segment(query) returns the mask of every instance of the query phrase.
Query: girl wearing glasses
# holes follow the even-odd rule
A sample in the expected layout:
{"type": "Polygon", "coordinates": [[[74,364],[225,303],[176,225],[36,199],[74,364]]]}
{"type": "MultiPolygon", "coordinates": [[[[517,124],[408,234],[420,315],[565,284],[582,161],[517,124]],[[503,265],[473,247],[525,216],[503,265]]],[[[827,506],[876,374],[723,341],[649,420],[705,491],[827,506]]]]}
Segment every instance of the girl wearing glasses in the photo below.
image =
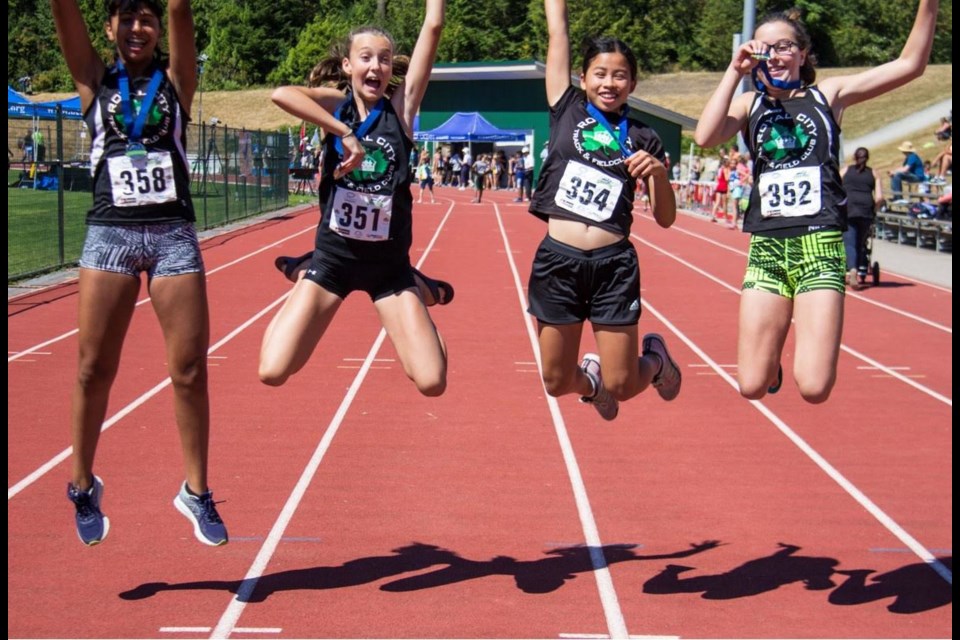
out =
{"type": "Polygon", "coordinates": [[[744,130],[754,162],[754,185],[743,229],[752,235],[740,306],[738,354],[738,380],[742,396],[754,400],[779,390],[782,381],[781,354],[792,319],[796,326],[794,376],[802,397],[811,404],[825,402],[834,386],[842,329],[846,265],[842,234],[847,224],[846,200],[839,169],[840,122],[845,109],[901,86],[923,74],[931,50],[939,0],[921,0],[913,27],[898,59],[853,75],[832,77],[815,85],[814,57],[808,32],[794,13],[773,13],[761,21],[752,39],[739,47],[700,119],[694,137],[699,146],[714,147],[744,130]],[[757,90],[733,97],[743,75],[751,73],[757,90]]]}

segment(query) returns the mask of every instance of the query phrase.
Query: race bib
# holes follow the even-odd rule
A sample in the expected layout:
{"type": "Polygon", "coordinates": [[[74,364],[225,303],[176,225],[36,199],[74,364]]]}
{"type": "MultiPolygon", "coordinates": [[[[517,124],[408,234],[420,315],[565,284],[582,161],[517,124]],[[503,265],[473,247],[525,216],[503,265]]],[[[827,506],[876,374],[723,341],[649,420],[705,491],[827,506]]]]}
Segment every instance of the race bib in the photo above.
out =
{"type": "Polygon", "coordinates": [[[554,202],[560,207],[585,218],[599,222],[610,219],[623,189],[623,182],[616,178],[594,168],[570,159],[561,178],[554,202]]]}
{"type": "Polygon", "coordinates": [[[761,173],[759,184],[761,207],[761,213],[764,218],[773,217],[793,217],[814,215],[821,211],[821,180],[820,167],[802,167],[761,173]]]}
{"type": "Polygon", "coordinates": [[[329,226],[333,231],[342,236],[363,241],[384,241],[389,239],[390,222],[392,210],[392,196],[362,193],[343,188],[338,186],[335,190],[333,209],[331,213],[329,226]]]}
{"type": "Polygon", "coordinates": [[[113,203],[118,207],[131,207],[175,201],[177,198],[172,159],[170,152],[152,151],[141,157],[132,157],[125,155],[107,158],[113,203]]]}

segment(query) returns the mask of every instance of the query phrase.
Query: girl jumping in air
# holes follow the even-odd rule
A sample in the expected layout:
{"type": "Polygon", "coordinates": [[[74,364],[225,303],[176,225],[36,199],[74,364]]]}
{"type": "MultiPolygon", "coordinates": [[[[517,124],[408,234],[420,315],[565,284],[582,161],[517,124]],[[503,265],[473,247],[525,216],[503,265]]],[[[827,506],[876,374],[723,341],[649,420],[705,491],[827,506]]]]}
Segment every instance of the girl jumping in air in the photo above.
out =
{"type": "Polygon", "coordinates": [[[412,235],[411,153],[413,122],[426,89],[443,25],[444,0],[427,0],[424,22],[409,62],[396,55],[392,37],[377,27],[356,28],[339,48],[313,70],[310,87],[286,86],[275,90],[272,100],[289,113],[318,125],[327,131],[320,189],[321,220],[316,234],[316,248],[306,270],[266,331],[261,348],[259,375],[264,384],[280,385],[304,366],[347,295],[358,290],[369,295],[387,333],[395,347],[405,372],[424,396],[439,396],[446,388],[446,349],[419,294],[409,258],[412,235]],[[404,77],[396,86],[390,83],[394,76],[404,77]]]}
{"type": "Polygon", "coordinates": [[[111,388],[118,371],[122,346],[133,315],[144,270],[151,301],[163,331],[186,476],[173,505],[190,520],[198,541],[215,547],[229,541],[206,481],[210,421],[207,376],[209,319],[203,262],[193,224],[195,217],[190,195],[185,130],[197,82],[197,63],[190,0],[168,0],[169,58],[160,54],[163,10],[156,0],[108,0],[106,34],[116,47],[114,63],[105,64],[94,48],[75,0],[52,0],[52,9],[60,44],[80,98],[86,124],[91,132],[94,203],[87,215],[87,233],[80,262],[79,285],[79,371],[72,404],[73,470],[67,493],[76,508],[76,532],[85,545],[101,543],[109,531],[109,519],[100,511],[104,482],[93,474],[94,459],[111,388]]]}
{"type": "Polygon", "coordinates": [[[549,149],[529,211],[548,223],[546,236],[537,250],[529,282],[529,312],[537,318],[545,388],[551,396],[575,393],[595,407],[604,420],[615,419],[619,401],[630,399],[652,384],[664,400],[673,400],[680,391],[681,372],[669,355],[663,337],[650,333],[643,338],[641,357],[638,335],[640,311],[640,277],[636,251],[629,238],[637,178],[646,183],[655,220],[664,228],[672,226],[677,212],[660,139],[650,127],[628,117],[627,99],[637,84],[637,61],[629,46],[614,38],[597,38],[586,43],[580,77],[582,89],[573,88],[570,81],[570,51],[565,0],[545,0],[549,39],[546,69],[546,89],[550,112],[549,149]],[[590,320],[600,355],[586,354],[578,366],[582,324],[590,320]]]}
{"type": "Polygon", "coordinates": [[[816,85],[812,43],[804,25],[794,13],[774,13],[761,20],[752,40],[738,47],[720,83],[701,115],[694,137],[697,144],[706,148],[721,144],[743,129],[753,161],[753,187],[743,229],[752,234],[740,306],[738,357],[738,378],[741,395],[754,400],[778,389],[782,379],[781,354],[792,320],[796,328],[794,376],[802,397],[813,404],[827,401],[835,382],[843,322],[845,258],[842,234],[847,224],[846,200],[839,168],[840,121],[846,108],[897,88],[922,75],[932,47],[939,1],[921,0],[914,23],[899,59],[853,75],[830,77],[816,85]],[[752,74],[757,90],[733,98],[736,88],[745,74],[752,74]]]}

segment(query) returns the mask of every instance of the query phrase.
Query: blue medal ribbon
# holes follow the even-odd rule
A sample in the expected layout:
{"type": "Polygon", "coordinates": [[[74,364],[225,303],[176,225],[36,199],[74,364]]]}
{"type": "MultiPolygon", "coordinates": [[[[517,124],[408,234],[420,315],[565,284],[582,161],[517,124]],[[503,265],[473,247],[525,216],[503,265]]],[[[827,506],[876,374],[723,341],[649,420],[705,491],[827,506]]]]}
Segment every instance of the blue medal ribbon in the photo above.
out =
{"type": "Polygon", "coordinates": [[[766,60],[761,60],[754,68],[751,73],[752,79],[754,84],[761,93],[767,94],[768,90],[767,85],[759,79],[761,75],[765,76],[767,84],[782,90],[789,90],[798,89],[803,86],[803,82],[799,79],[792,81],[784,81],[775,79],[770,76],[768,66],[766,60]]]}
{"type": "Polygon", "coordinates": [[[144,127],[150,110],[152,106],[163,78],[163,72],[159,68],[154,71],[138,112],[134,117],[129,85],[129,79],[127,71],[122,61],[118,61],[119,79],[119,86],[121,97],[121,104],[128,141],[127,155],[133,157],[146,156],[146,149],[141,140],[144,127]]]}
{"type": "MultiPolygon", "coordinates": [[[[385,98],[380,98],[357,129],[354,130],[358,140],[362,140],[363,138],[375,124],[384,111],[386,102],[385,98]]],[[[335,136],[334,141],[335,148],[342,158],[344,152],[341,136],[335,136]]],[[[334,116],[337,120],[342,121],[340,116],[343,108],[353,99],[350,95],[348,99],[341,104],[334,113],[334,116]]]]}
{"type": "Polygon", "coordinates": [[[619,124],[616,133],[611,124],[605,115],[588,100],[586,106],[588,113],[609,132],[614,139],[619,141],[619,147],[621,151],[625,153],[629,148],[627,115],[628,109],[623,109],[621,115],[619,124]]]}

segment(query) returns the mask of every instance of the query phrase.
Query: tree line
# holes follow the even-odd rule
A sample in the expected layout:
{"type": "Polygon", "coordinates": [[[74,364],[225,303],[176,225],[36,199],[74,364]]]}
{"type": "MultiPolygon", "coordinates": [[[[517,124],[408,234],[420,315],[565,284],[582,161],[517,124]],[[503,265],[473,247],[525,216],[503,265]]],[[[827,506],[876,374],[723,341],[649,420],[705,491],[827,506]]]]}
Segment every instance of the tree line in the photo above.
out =
{"type": "MultiPolygon", "coordinates": [[[[327,54],[331,44],[357,26],[377,23],[394,35],[399,53],[411,52],[422,18],[424,0],[193,0],[198,50],[207,56],[203,77],[206,90],[303,83],[312,67],[327,54]]],[[[585,37],[610,33],[633,47],[643,73],[722,70],[729,63],[733,35],[742,29],[742,0],[574,0],[568,3],[571,40],[575,44],[585,37]]],[[[758,19],[768,12],[798,6],[810,31],[819,66],[864,66],[886,62],[897,57],[911,27],[917,0],[756,0],[758,19]]],[[[456,62],[545,59],[547,36],[542,0],[448,0],[444,32],[438,53],[438,62],[456,62]]],[[[29,78],[34,92],[74,90],[57,42],[49,4],[42,0],[8,0],[8,84],[22,88],[21,79],[29,78]]],[[[942,0],[931,63],[952,64],[952,0],[942,0]]],[[[104,0],[77,0],[89,25],[104,24],[104,0]]],[[[99,27],[95,45],[108,59],[113,49],[99,27]]]]}

